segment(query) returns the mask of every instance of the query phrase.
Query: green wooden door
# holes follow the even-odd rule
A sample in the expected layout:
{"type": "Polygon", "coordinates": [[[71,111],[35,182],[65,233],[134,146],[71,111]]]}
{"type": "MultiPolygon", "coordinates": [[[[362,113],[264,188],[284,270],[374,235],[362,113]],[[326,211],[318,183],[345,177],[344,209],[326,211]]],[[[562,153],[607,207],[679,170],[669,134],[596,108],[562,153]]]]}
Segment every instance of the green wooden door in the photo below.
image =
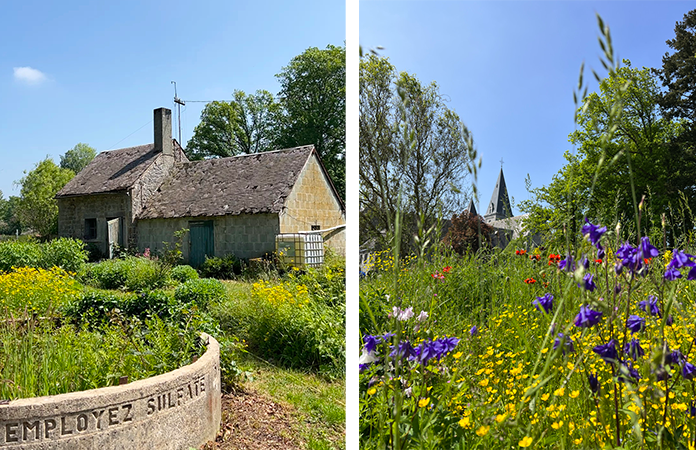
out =
{"type": "Polygon", "coordinates": [[[214,257],[214,232],[213,221],[195,221],[193,222],[189,222],[190,247],[189,260],[189,264],[194,267],[198,267],[205,261],[206,257],[214,257]]]}

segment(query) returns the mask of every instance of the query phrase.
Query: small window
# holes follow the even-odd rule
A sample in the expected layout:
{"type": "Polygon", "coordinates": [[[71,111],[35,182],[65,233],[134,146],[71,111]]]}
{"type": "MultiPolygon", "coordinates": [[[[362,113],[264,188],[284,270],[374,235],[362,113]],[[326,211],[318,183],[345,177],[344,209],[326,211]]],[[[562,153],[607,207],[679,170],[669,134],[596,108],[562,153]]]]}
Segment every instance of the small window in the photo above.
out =
{"type": "Polygon", "coordinates": [[[320,226],[321,225],[311,225],[311,231],[317,231],[321,229],[320,226]]]}
{"type": "Polygon", "coordinates": [[[97,238],[97,221],[96,217],[91,219],[85,219],[85,223],[84,240],[92,240],[97,238]]]}

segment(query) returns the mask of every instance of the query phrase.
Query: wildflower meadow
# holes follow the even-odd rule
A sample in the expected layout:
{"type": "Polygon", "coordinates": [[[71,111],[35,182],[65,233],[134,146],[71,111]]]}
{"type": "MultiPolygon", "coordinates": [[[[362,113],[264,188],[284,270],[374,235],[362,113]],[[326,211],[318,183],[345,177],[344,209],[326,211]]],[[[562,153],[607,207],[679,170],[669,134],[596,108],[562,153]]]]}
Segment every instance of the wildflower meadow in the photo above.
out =
{"type": "Polygon", "coordinates": [[[509,249],[462,257],[442,251],[427,260],[418,258],[403,266],[367,273],[361,285],[361,433],[366,448],[443,448],[693,448],[696,435],[696,396],[694,392],[696,319],[695,299],[696,267],[695,257],[682,249],[659,250],[644,236],[638,244],[607,238],[606,228],[587,222],[582,230],[587,238],[579,261],[538,248],[531,250],[509,249]]]}
{"type": "MultiPolygon", "coordinates": [[[[403,240],[398,208],[385,242],[393,247],[375,255],[360,270],[360,448],[379,449],[696,449],[696,255],[696,244],[690,211],[667,221],[668,208],[661,212],[646,207],[645,197],[637,202],[631,151],[621,149],[610,161],[606,153],[613,143],[633,78],[623,83],[608,108],[610,113],[605,131],[597,130],[596,152],[600,155],[587,195],[590,202],[600,172],[623,157],[626,161],[626,187],[633,201],[629,217],[616,212],[606,224],[575,208],[539,243],[533,229],[502,248],[489,245],[478,226],[478,246],[457,253],[450,243],[418,230],[407,258],[399,248],[403,240]]],[[[613,77],[618,70],[608,28],[598,16],[604,65],[613,77]]],[[[589,106],[581,74],[575,94],[576,122],[589,106]]],[[[468,145],[473,197],[477,201],[476,172],[481,166],[471,140],[468,145]]],[[[573,187],[573,170],[563,182],[573,187]]]]}

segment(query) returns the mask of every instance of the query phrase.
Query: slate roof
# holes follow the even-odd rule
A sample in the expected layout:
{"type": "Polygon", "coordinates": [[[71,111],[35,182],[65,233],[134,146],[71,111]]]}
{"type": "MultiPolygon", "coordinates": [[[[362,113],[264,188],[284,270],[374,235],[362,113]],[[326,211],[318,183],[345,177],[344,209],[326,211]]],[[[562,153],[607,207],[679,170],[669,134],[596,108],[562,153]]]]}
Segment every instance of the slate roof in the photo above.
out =
{"type": "Polygon", "coordinates": [[[488,207],[485,216],[484,215],[486,221],[497,220],[510,217],[512,210],[504,177],[502,167],[501,168],[500,173],[488,207]]]}
{"type": "Polygon", "coordinates": [[[280,150],[223,158],[189,162],[177,165],[177,172],[163,184],[148,202],[138,218],[143,219],[187,217],[207,217],[231,214],[279,213],[308,159],[315,151],[312,145],[280,150]]]}
{"type": "Polygon", "coordinates": [[[56,194],[56,198],[71,196],[105,193],[119,191],[130,188],[154,161],[159,153],[155,152],[154,144],[143,145],[99,153],[82,171],[69,182],[56,194]]]}

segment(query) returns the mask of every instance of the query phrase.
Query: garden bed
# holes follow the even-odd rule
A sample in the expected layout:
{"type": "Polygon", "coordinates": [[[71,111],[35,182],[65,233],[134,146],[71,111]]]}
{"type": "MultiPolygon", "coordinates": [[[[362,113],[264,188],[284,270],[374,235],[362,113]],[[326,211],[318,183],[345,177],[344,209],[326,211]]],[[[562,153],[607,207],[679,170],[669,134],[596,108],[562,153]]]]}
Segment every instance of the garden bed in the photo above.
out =
{"type": "Polygon", "coordinates": [[[204,334],[207,351],[194,363],[167,373],[121,386],[115,386],[59,395],[15,400],[0,406],[0,446],[25,450],[49,448],[60,449],[85,448],[136,448],[183,449],[199,445],[215,437],[220,423],[220,387],[219,347],[216,340],[204,334]]]}

